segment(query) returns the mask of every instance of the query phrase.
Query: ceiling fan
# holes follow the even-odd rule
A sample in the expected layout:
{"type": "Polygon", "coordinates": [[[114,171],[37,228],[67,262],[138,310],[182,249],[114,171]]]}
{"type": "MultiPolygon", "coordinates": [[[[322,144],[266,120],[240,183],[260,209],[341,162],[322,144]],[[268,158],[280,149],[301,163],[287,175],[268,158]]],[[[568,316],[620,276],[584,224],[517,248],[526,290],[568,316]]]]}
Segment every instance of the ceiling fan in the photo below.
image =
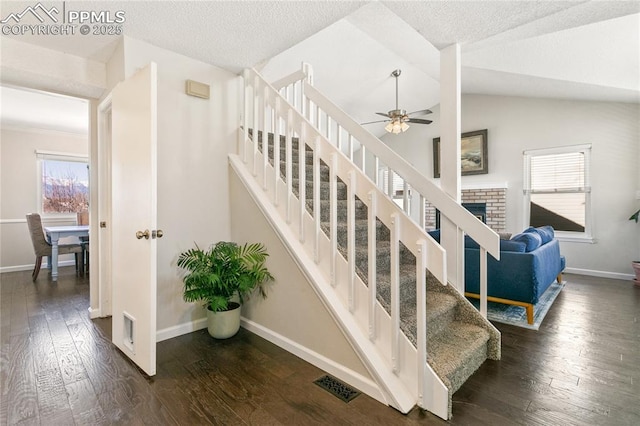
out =
{"type": "Polygon", "coordinates": [[[406,123],[429,124],[433,122],[431,120],[412,118],[411,115],[425,115],[433,112],[427,109],[407,113],[406,110],[398,108],[398,78],[401,73],[401,69],[396,69],[390,75],[396,78],[396,100],[395,109],[390,111],[387,113],[382,113],[378,112],[375,114],[387,117],[387,120],[382,120],[362,123],[362,125],[384,122],[389,122],[385,127],[386,132],[397,134],[406,131],[410,126],[406,123]]]}

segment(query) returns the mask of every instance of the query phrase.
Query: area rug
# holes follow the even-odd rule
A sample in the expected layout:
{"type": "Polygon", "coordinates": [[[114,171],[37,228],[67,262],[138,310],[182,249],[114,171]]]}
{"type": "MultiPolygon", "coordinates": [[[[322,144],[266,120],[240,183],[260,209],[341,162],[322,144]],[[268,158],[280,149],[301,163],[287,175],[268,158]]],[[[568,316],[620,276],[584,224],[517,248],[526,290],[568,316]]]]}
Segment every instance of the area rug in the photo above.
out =
{"type": "MultiPolygon", "coordinates": [[[[526,316],[526,311],[524,307],[510,305],[491,302],[488,302],[488,320],[508,324],[529,329],[538,330],[544,318],[558,295],[567,283],[564,281],[561,283],[554,282],[543,294],[539,301],[534,306],[534,324],[528,324],[526,316]]],[[[469,299],[478,309],[479,307],[479,299],[469,299]]]]}

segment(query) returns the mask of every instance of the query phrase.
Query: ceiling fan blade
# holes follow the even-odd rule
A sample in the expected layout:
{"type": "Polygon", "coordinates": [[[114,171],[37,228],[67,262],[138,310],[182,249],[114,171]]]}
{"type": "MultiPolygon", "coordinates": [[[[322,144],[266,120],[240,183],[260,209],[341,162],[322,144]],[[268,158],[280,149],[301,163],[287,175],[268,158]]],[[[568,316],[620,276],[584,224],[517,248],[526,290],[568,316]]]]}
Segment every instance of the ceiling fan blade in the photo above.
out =
{"type": "Polygon", "coordinates": [[[425,110],[421,110],[408,113],[407,115],[424,115],[431,114],[432,112],[432,111],[428,109],[423,109],[425,110]]]}
{"type": "Polygon", "coordinates": [[[361,123],[361,125],[365,125],[370,124],[379,123],[388,122],[392,120],[380,120],[378,121],[373,121],[369,122],[361,123]]]}
{"type": "Polygon", "coordinates": [[[385,117],[390,118],[388,114],[387,113],[383,113],[377,112],[374,114],[380,115],[385,117]]]}
{"type": "Polygon", "coordinates": [[[424,124],[428,124],[432,123],[432,120],[420,119],[410,118],[406,121],[409,123],[424,124]]]}

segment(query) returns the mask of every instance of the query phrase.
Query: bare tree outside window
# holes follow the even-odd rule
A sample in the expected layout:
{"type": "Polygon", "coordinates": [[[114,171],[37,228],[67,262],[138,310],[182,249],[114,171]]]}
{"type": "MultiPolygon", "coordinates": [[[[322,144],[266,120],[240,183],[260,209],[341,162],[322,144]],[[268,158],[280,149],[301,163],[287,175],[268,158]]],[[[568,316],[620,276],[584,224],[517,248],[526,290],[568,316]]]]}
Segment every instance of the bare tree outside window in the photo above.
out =
{"type": "Polygon", "coordinates": [[[88,208],[89,195],[88,168],[88,164],[83,162],[65,161],[42,160],[42,209],[43,213],[77,213],[88,208]]]}

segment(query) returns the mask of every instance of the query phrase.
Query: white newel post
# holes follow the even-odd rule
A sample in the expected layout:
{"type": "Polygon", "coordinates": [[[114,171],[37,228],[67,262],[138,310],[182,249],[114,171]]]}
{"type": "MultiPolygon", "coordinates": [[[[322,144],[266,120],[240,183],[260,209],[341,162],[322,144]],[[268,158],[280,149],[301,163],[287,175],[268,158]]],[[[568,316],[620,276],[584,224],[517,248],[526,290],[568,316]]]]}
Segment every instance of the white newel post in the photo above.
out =
{"type": "MultiPolygon", "coordinates": [[[[440,54],[441,114],[440,172],[442,190],[459,203],[461,202],[461,165],[460,161],[461,149],[460,143],[461,125],[461,67],[460,48],[457,43],[441,50],[440,54]]],[[[447,273],[448,279],[460,292],[464,294],[464,245],[463,234],[454,223],[443,215],[440,220],[441,234],[441,243],[447,253],[447,273]]]]}

